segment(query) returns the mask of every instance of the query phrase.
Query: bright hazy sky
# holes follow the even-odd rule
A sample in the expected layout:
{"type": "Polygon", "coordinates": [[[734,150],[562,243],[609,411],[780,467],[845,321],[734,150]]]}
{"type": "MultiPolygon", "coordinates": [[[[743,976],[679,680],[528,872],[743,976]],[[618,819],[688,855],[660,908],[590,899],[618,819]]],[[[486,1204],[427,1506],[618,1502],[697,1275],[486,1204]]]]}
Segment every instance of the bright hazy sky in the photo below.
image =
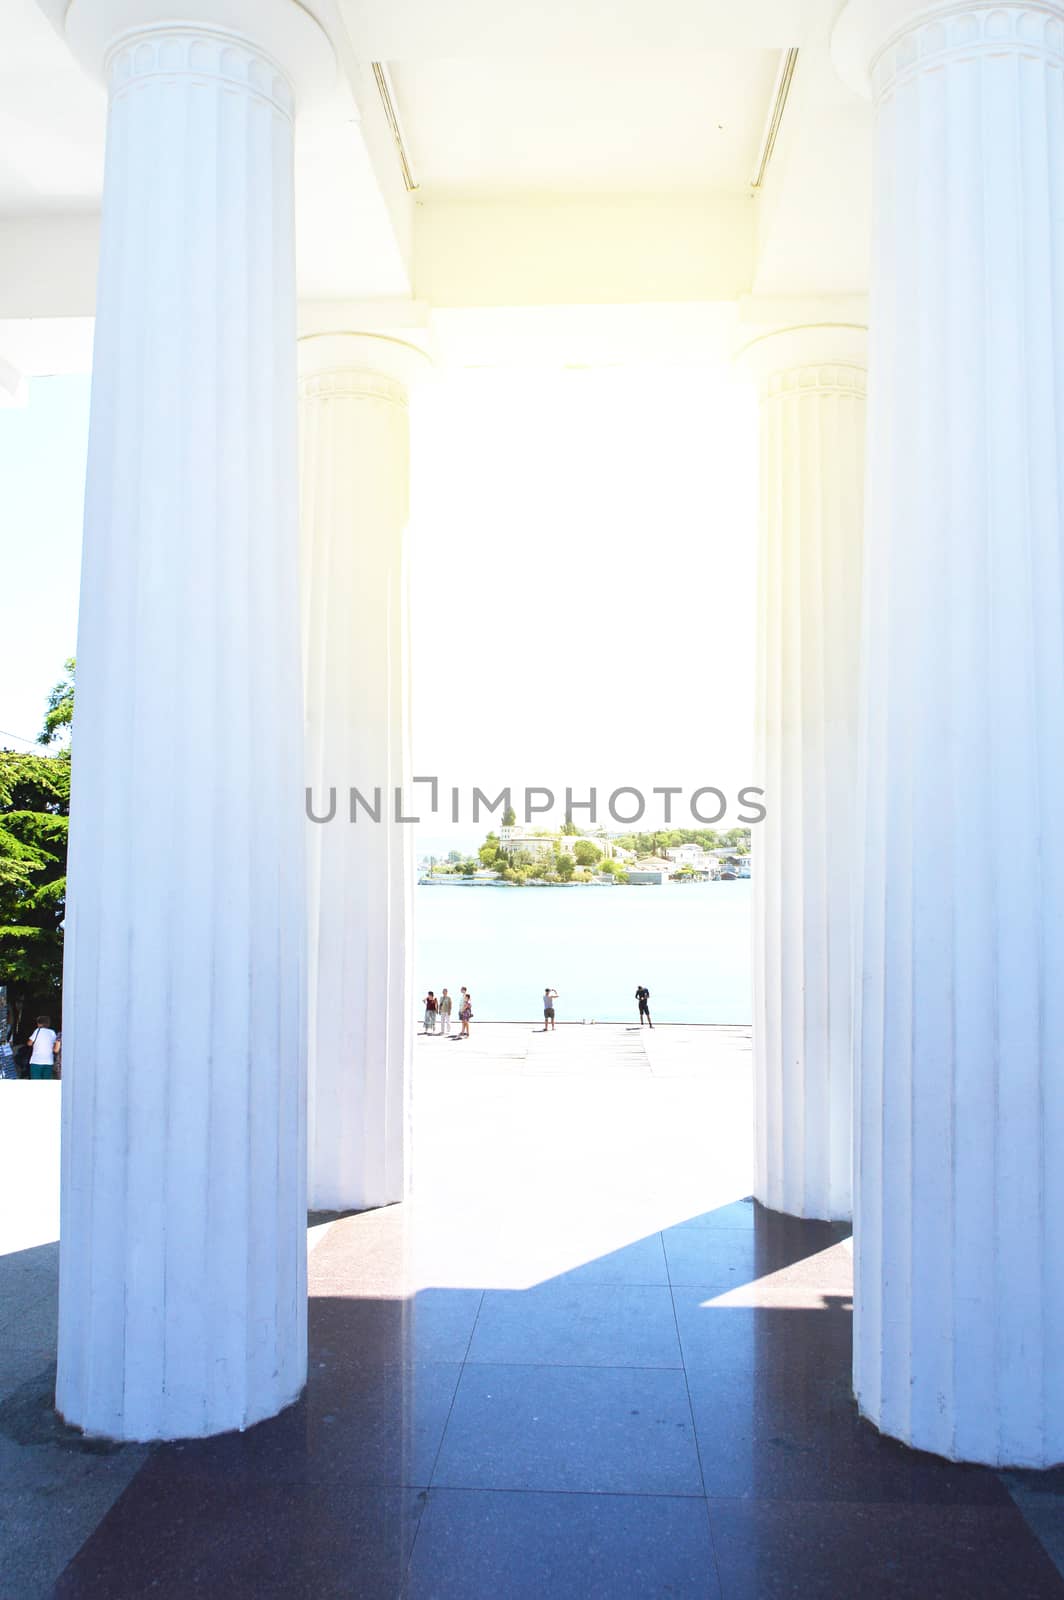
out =
{"type": "MultiPolygon", "coordinates": [[[[618,785],[717,785],[731,797],[751,780],[755,571],[756,424],[753,398],[723,369],[594,368],[554,370],[453,371],[437,375],[413,404],[411,571],[415,770],[468,790],[475,783],[493,795],[506,784],[599,790],[602,822],[608,793],[618,785]]],[[[36,736],[48,690],[75,649],[81,509],[88,413],[87,378],[36,379],[27,409],[0,411],[3,613],[0,635],[0,727],[5,735],[36,736]]],[[[445,823],[422,830],[421,848],[439,849],[451,831],[445,823]]],[[[463,846],[486,831],[466,823],[449,841],[463,846]]]]}

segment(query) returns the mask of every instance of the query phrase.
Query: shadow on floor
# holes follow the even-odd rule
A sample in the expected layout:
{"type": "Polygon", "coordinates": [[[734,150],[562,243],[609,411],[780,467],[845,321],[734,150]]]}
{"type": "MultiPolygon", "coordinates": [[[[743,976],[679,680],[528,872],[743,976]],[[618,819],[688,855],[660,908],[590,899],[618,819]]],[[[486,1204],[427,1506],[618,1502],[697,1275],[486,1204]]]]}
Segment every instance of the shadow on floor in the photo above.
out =
{"type": "MultiPolygon", "coordinates": [[[[852,1595],[979,1600],[1043,1600],[1064,1596],[1064,1583],[997,1474],[905,1450],[858,1419],[850,1392],[847,1228],[778,1216],[746,1200],[681,1224],[528,1290],[427,1289],[406,1300],[360,1293],[358,1229],[340,1220],[311,1259],[331,1291],[311,1298],[307,1393],[284,1414],[243,1434],[156,1448],[60,1578],[58,1600],[313,1597],[459,1597],[463,1600],[648,1600],[659,1596],[733,1600],[835,1600],[852,1595]]],[[[1059,1507],[1060,1484],[1044,1488],[1059,1507]]]]}

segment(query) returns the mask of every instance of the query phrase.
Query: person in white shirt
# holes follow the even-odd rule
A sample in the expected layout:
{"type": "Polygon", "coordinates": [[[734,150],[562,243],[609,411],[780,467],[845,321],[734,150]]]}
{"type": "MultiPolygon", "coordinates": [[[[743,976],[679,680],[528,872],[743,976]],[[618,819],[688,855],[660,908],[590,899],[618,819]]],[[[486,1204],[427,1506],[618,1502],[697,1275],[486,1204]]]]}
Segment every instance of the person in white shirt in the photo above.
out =
{"type": "Polygon", "coordinates": [[[32,1046],[30,1061],[30,1077],[35,1080],[52,1079],[54,1074],[54,1063],[57,1035],[50,1025],[50,1019],[46,1014],[37,1018],[37,1026],[27,1042],[32,1046]]]}

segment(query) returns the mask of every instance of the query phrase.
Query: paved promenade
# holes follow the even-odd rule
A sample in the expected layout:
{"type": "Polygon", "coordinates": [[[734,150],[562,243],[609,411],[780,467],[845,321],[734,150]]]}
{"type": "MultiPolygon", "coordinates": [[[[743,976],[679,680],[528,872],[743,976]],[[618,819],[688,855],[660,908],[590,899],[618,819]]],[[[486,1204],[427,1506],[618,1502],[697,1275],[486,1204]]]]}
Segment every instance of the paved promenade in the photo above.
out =
{"type": "MultiPolygon", "coordinates": [[[[315,1222],[310,1232],[310,1380],[305,1398],[281,1417],[238,1436],[152,1449],[93,1445],[62,1429],[51,1410],[55,1249],[26,1225],[0,1261],[0,1475],[0,1600],[131,1600],[194,1596],[504,1600],[840,1600],[857,1594],[931,1600],[1063,1600],[1064,1495],[1059,1473],[1006,1475],[949,1465],[883,1440],[858,1419],[849,1393],[851,1251],[845,1227],[779,1218],[750,1202],[750,1040],[746,1029],[563,1026],[547,1037],[525,1025],[475,1025],[472,1039],[418,1038],[415,1075],[416,1193],[404,1207],[315,1222]]],[[[50,1177],[35,1200],[40,1218],[48,1215],[50,1177]]],[[[36,1115],[37,1138],[47,1140],[48,1115],[36,1115]]]]}

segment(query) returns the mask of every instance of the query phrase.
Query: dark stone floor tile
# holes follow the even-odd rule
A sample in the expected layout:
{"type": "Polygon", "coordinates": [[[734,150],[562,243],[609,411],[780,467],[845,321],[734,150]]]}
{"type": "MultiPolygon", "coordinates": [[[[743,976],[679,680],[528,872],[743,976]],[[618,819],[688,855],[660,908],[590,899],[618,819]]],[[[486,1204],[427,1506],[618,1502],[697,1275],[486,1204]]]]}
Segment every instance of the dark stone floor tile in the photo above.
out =
{"type": "Polygon", "coordinates": [[[13,1337],[5,1342],[0,1342],[0,1402],[27,1382],[39,1381],[50,1374],[54,1393],[55,1351],[54,1343],[39,1346],[26,1343],[20,1339],[13,1337]]]}
{"type": "Polygon", "coordinates": [[[710,1501],[710,1520],[724,1600],[881,1600],[1063,1600],[1064,1583],[1015,1508],[710,1501]]]}
{"type": "Polygon", "coordinates": [[[19,1302],[17,1312],[11,1315],[0,1328],[0,1345],[10,1346],[16,1343],[28,1348],[55,1350],[57,1339],[58,1307],[57,1289],[55,1285],[42,1285],[30,1279],[25,1293],[19,1302]]]}
{"type": "Polygon", "coordinates": [[[688,1370],[731,1375],[739,1386],[745,1385],[751,1372],[785,1372],[802,1379],[848,1377],[852,1361],[852,1315],[847,1309],[800,1309],[782,1306],[742,1307],[713,1304],[714,1290],[676,1286],[673,1297],[683,1357],[688,1370]]]}
{"type": "Polygon", "coordinates": [[[1003,1480],[1012,1492],[1018,1491],[1050,1497],[1064,1498],[1064,1464],[1046,1469],[1026,1469],[1020,1468],[1004,1469],[1001,1474],[1003,1480]]]}
{"type": "Polygon", "coordinates": [[[786,1371],[752,1376],[746,1387],[710,1374],[687,1374],[706,1491],[712,1497],[795,1501],[882,1502],[1008,1506],[1007,1493],[994,1471],[951,1463],[888,1439],[859,1417],[847,1376],[804,1382],[786,1371]]]}
{"type": "Polygon", "coordinates": [[[758,1215],[762,1209],[750,1196],[685,1219],[681,1225],[744,1231],[753,1231],[758,1215]]]}
{"type": "Polygon", "coordinates": [[[1064,1468],[1055,1468],[1044,1472],[1026,1471],[1005,1472],[1001,1474],[1001,1481],[1022,1513],[1028,1525],[1038,1538],[1060,1572],[1064,1575],[1064,1468]]]}
{"type": "Polygon", "coordinates": [[[768,1209],[750,1197],[682,1220],[676,1226],[745,1232],[755,1239],[765,1258],[797,1260],[804,1255],[815,1253],[853,1235],[850,1222],[833,1222],[803,1219],[768,1209]]]}
{"type": "Polygon", "coordinates": [[[389,1367],[331,1360],[323,1366],[312,1356],[307,1389],[299,1401],[280,1415],[245,1431],[161,1447],[154,1459],[154,1471],[171,1479],[177,1490],[189,1478],[258,1485],[273,1483],[301,1484],[331,1482],[347,1486],[395,1487],[428,1484],[462,1369],[456,1364],[428,1363],[389,1367]]]}
{"type": "Polygon", "coordinates": [[[464,1369],[432,1482],[441,1487],[697,1495],[703,1491],[683,1371],[628,1368],[469,1365],[464,1369]]]}
{"type": "Polygon", "coordinates": [[[408,1600],[468,1600],[500,1596],[512,1600],[688,1600],[720,1600],[705,1503],[701,1499],[645,1496],[431,1490],[419,1528],[409,1577],[408,1600]]]}
{"type": "Polygon", "coordinates": [[[308,1330],[312,1353],[317,1347],[365,1362],[390,1364],[419,1360],[461,1362],[465,1357],[482,1298],[480,1289],[425,1289],[405,1299],[313,1296],[308,1304],[308,1330]]]}
{"type": "Polygon", "coordinates": [[[90,1444],[77,1435],[70,1439],[53,1413],[33,1421],[20,1442],[10,1435],[0,1437],[0,1600],[52,1600],[54,1585],[60,1573],[117,1500],[148,1456],[147,1447],[90,1444]]]}
{"type": "MultiPolygon", "coordinates": [[[[852,1298],[852,1260],[844,1243],[821,1238],[816,1242],[805,1234],[799,1242],[785,1237],[762,1239],[752,1232],[683,1225],[664,1230],[663,1239],[671,1285],[712,1288],[717,1293],[746,1286],[754,1286],[765,1279],[782,1280],[783,1284],[809,1287],[848,1301],[852,1298]]],[[[804,1228],[817,1228],[817,1224],[804,1224],[804,1228]]]]}
{"type": "Polygon", "coordinates": [[[597,1258],[591,1260],[555,1277],[550,1281],[559,1284],[647,1285],[668,1286],[669,1278],[660,1234],[655,1233],[597,1258]]]}
{"type": "Polygon", "coordinates": [[[242,1483],[187,1479],[178,1498],[168,1477],[157,1475],[149,1462],[66,1569],[55,1590],[55,1600],[186,1600],[190,1596],[244,1600],[291,1600],[295,1596],[324,1600],[385,1600],[399,1595],[424,1496],[420,1490],[351,1489],[341,1485],[258,1484],[250,1495],[242,1483]]]}
{"type": "Polygon", "coordinates": [[[589,1285],[549,1282],[524,1291],[488,1291],[484,1297],[467,1360],[508,1364],[534,1363],[580,1366],[682,1367],[671,1294],[667,1287],[589,1285]]]}
{"type": "Polygon", "coordinates": [[[662,1237],[671,1285],[676,1286],[695,1286],[716,1294],[752,1283],[759,1275],[756,1245],[752,1232],[682,1225],[664,1231],[662,1237]]]}

